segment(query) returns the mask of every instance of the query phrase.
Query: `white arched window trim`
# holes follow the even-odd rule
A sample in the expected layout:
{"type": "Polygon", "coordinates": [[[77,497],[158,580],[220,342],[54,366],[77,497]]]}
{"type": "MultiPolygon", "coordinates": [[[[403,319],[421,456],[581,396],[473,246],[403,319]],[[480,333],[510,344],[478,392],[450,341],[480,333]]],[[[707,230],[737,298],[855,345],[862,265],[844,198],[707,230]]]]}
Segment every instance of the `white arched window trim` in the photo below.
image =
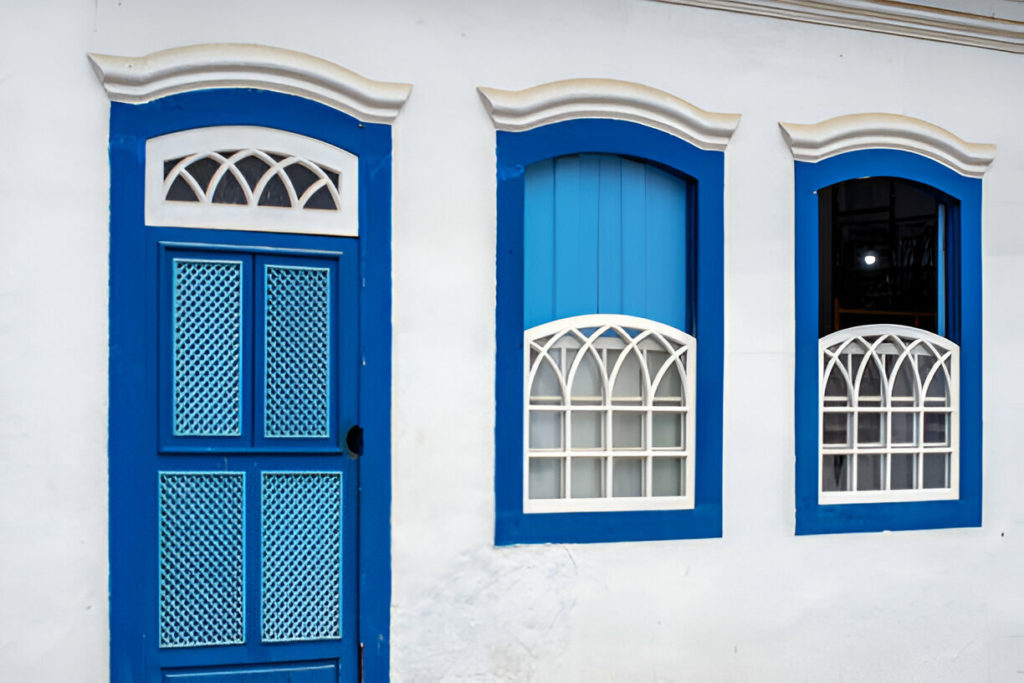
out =
{"type": "MultiPolygon", "coordinates": [[[[347,151],[308,137],[285,131],[255,126],[214,126],[183,131],[149,139],[146,144],[145,209],[146,224],[152,226],[234,229],[355,237],[359,235],[358,157],[347,151]],[[237,176],[250,201],[246,204],[217,204],[206,199],[194,202],[166,200],[169,185],[178,177],[176,169],[165,176],[165,161],[194,157],[215,158],[221,165],[218,174],[230,173],[237,176]],[[338,210],[303,208],[304,198],[292,191],[292,207],[262,206],[258,204],[260,190],[272,176],[287,179],[281,167],[282,163],[297,163],[320,176],[320,169],[328,169],[340,176],[338,186],[329,188],[338,210]],[[229,157],[225,159],[218,153],[224,150],[240,150],[264,157],[271,168],[251,193],[229,157]],[[287,157],[284,162],[275,162],[267,153],[287,157]]],[[[214,182],[200,190],[212,195],[214,182]]]]}
{"type": "Polygon", "coordinates": [[[957,499],[959,490],[959,347],[948,339],[927,331],[907,326],[874,324],[843,329],[819,339],[819,368],[818,483],[820,504],[898,502],[957,499]],[[880,490],[857,490],[858,461],[881,455],[883,476],[880,490]],[[948,485],[940,488],[923,488],[924,458],[948,454],[948,485]],[[824,473],[829,460],[845,457],[850,490],[826,490],[824,473]],[[914,460],[914,488],[892,488],[893,456],[914,460]],[[878,421],[879,440],[862,440],[859,421],[866,418],[878,421]],[[926,425],[929,417],[943,419],[943,441],[926,439],[926,425]],[[825,416],[836,416],[837,425],[845,419],[845,427],[838,427],[839,433],[846,433],[844,442],[826,435],[825,416]],[[910,438],[899,440],[894,437],[894,415],[910,427],[910,438]],[[880,392],[867,394],[867,373],[878,373],[880,392]],[[898,382],[911,389],[901,393],[898,382]],[[854,366],[853,357],[861,358],[854,366]]]}
{"type": "Polygon", "coordinates": [[[523,498],[524,512],[617,511],[655,509],[690,509],[694,508],[695,398],[696,339],[676,328],[639,317],[610,314],[592,314],[566,318],[539,325],[524,332],[524,461],[523,498]],[[531,498],[531,460],[555,461],[561,464],[561,496],[554,498],[531,498]],[[573,461],[601,462],[601,496],[572,498],[573,461]],[[643,461],[641,495],[613,495],[615,458],[643,461]],[[531,414],[557,415],[559,439],[555,447],[531,447],[531,414]],[[571,440],[573,414],[600,415],[601,442],[578,448],[571,440]],[[655,461],[667,464],[671,459],[679,463],[680,495],[654,495],[655,461]],[[615,445],[615,414],[640,414],[642,422],[639,441],[622,448],[615,445]],[[616,395],[617,383],[631,354],[646,360],[640,363],[640,396],[616,395]],[[579,369],[588,357],[598,369],[599,395],[584,397],[573,394],[573,387],[579,369]],[[655,416],[680,420],[678,444],[655,444],[655,416]],[[539,372],[546,366],[557,380],[558,394],[540,395],[532,391],[539,372]],[[678,396],[659,393],[659,387],[668,386],[673,373],[678,373],[680,392],[678,396]],[[650,366],[649,355],[653,350],[666,356],[656,368],[650,366]],[[556,359],[551,353],[565,348],[556,359]]]}

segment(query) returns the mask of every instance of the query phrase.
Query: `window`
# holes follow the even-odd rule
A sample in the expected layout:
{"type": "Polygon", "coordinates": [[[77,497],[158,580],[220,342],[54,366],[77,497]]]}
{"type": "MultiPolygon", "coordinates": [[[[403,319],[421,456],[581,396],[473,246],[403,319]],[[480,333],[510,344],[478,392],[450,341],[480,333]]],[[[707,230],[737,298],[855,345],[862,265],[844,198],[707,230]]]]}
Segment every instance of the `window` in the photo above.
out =
{"type": "Polygon", "coordinates": [[[905,117],[867,115],[837,118],[815,126],[783,125],[796,157],[796,342],[797,534],[979,526],[981,505],[980,177],[995,151],[989,146],[968,144],[940,129],[905,117]]]}
{"type": "MultiPolygon", "coordinates": [[[[594,87],[594,82],[569,82],[520,93],[481,90],[498,126],[516,129],[498,131],[498,246],[496,482],[496,543],[581,542],[720,536],[721,530],[722,230],[723,152],[737,119],[718,120],[719,140],[697,142],[687,126],[602,118],[572,118],[574,88],[594,87]],[[538,125],[511,124],[515,101],[528,99],[537,104],[538,125]],[[540,111],[540,103],[557,91],[562,97],[555,122],[540,111]]],[[[635,105],[639,86],[628,86],[635,105]]],[[[593,95],[585,112],[593,116],[593,95]]],[[[624,96],[626,84],[613,85],[624,96]]]]}

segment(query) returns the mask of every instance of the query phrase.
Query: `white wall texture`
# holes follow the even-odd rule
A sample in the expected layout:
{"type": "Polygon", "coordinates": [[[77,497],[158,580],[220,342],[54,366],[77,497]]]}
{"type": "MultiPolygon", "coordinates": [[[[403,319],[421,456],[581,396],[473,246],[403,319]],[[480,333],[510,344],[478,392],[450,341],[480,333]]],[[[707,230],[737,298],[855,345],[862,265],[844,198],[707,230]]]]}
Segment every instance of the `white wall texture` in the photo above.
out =
{"type": "Polygon", "coordinates": [[[99,681],[108,677],[106,457],[108,214],[107,99],[86,62],[86,51],[130,55],[199,42],[252,42],[291,48],[331,60],[372,78],[413,83],[413,94],[394,126],[394,286],[392,678],[401,681],[461,680],[940,681],[1020,680],[1024,669],[1024,468],[1018,429],[1024,408],[1021,297],[1024,286],[1024,56],[638,0],[434,0],[322,1],[209,0],[9,0],[0,7],[0,308],[0,680],[99,681]],[[474,89],[479,85],[515,89],[571,77],[610,77],[658,87],[706,109],[744,115],[727,153],[724,534],[722,539],[494,548],[493,447],[495,244],[494,132],[474,89]],[[976,529],[795,537],[793,463],[793,165],[777,125],[872,111],[904,114],[933,122],[970,141],[997,143],[998,157],[984,179],[984,526],[976,529]]]}

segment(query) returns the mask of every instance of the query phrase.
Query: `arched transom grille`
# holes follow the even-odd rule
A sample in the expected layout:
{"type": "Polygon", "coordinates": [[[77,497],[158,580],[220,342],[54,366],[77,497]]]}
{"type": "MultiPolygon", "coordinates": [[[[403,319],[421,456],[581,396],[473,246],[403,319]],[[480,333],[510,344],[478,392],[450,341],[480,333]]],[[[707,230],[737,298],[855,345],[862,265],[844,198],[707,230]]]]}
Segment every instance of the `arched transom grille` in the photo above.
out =
{"type": "Polygon", "coordinates": [[[164,199],[168,201],[196,202],[206,204],[232,204],[256,206],[327,210],[337,211],[341,208],[340,185],[340,171],[299,156],[258,149],[241,149],[200,152],[164,160],[164,199]]]}
{"type": "Polygon", "coordinates": [[[953,490],[957,481],[958,393],[958,346],[946,339],[912,327],[889,325],[868,325],[840,331],[820,339],[821,389],[821,421],[820,432],[821,466],[820,489],[824,498],[835,495],[846,502],[859,492],[870,498],[889,500],[934,494],[935,490],[953,490]]]}
{"type": "Polygon", "coordinates": [[[329,143],[287,131],[254,126],[211,126],[175,132],[146,140],[145,224],[155,226],[233,229],[356,237],[359,233],[359,157],[329,143]]]}
{"type": "Polygon", "coordinates": [[[560,320],[525,331],[526,375],[525,379],[526,415],[524,434],[526,444],[525,503],[527,511],[692,507],[695,339],[679,330],[644,319],[618,315],[588,315],[560,320]]]}

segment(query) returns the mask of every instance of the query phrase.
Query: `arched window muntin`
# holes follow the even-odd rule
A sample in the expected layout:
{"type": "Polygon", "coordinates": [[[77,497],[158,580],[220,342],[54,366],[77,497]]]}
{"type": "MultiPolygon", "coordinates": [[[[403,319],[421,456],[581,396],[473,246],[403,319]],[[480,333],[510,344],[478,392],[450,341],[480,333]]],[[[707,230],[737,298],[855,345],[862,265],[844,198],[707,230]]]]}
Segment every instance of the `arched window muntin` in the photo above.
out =
{"type": "Polygon", "coordinates": [[[837,331],[819,340],[820,388],[821,413],[818,430],[821,453],[820,502],[824,503],[932,500],[956,498],[958,488],[959,460],[956,455],[959,431],[959,347],[943,337],[912,327],[896,325],[863,325],[837,331]],[[863,476],[860,467],[876,467],[874,474],[863,476]]]}
{"type": "Polygon", "coordinates": [[[796,212],[796,452],[797,534],[953,527],[980,524],[981,468],[981,199],[982,179],[963,175],[947,165],[917,153],[895,149],[868,148],[843,153],[813,162],[795,162],[796,212]],[[959,347],[958,432],[951,446],[957,465],[957,482],[948,489],[935,489],[903,499],[898,491],[861,498],[858,492],[827,493],[822,491],[822,366],[819,331],[818,192],[824,188],[861,178],[890,178],[909,182],[935,195],[946,206],[946,323],[943,337],[959,347]]]}
{"type": "Polygon", "coordinates": [[[527,461],[524,467],[524,509],[531,512],[661,509],[687,509],[693,507],[696,338],[678,329],[641,317],[609,314],[593,314],[560,319],[531,328],[524,333],[524,368],[524,439],[527,461]],[[531,489],[532,465],[541,460],[558,465],[559,475],[558,495],[539,499],[531,489]],[[597,489],[580,493],[574,481],[573,463],[586,459],[591,466],[601,463],[597,489]],[[639,464],[641,479],[638,490],[627,492],[617,482],[617,461],[639,464]],[[577,445],[573,419],[584,416],[595,416],[599,434],[596,441],[577,445]],[[551,416],[558,438],[536,448],[540,416],[551,416]],[[583,368],[589,363],[597,373],[589,382],[598,391],[582,395],[576,392],[583,368]],[[636,437],[625,443],[617,437],[619,430],[636,432],[636,437]],[[617,390],[627,382],[640,391],[623,395],[617,390]],[[622,420],[634,418],[632,428],[622,420]],[[640,371],[631,380],[626,373],[640,371]],[[545,383],[545,370],[551,371],[545,383]]]}

